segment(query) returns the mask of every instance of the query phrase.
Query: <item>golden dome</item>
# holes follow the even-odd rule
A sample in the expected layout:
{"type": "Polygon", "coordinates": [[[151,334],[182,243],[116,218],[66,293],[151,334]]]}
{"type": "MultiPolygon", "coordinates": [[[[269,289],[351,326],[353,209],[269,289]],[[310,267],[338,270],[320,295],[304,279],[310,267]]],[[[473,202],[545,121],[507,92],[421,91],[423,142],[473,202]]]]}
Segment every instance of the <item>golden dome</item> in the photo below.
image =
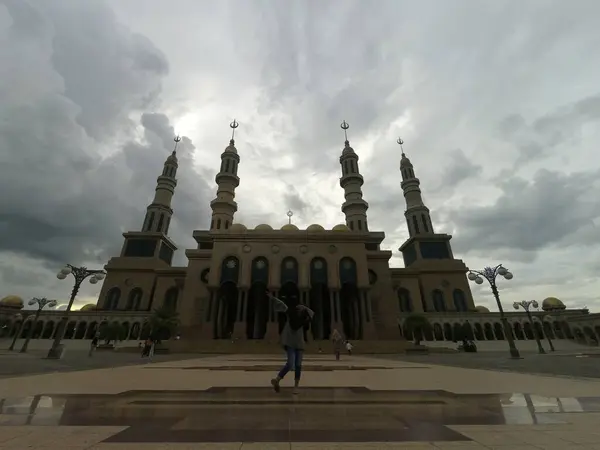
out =
{"type": "Polygon", "coordinates": [[[247,227],[240,223],[235,223],[233,224],[232,224],[229,230],[232,232],[238,233],[242,233],[247,231],[247,227]]]}
{"type": "Polygon", "coordinates": [[[87,304],[80,308],[80,311],[93,311],[97,309],[96,305],[94,304],[87,304]]]}
{"type": "Polygon", "coordinates": [[[296,225],[288,223],[281,227],[281,230],[284,231],[299,231],[298,227],[296,225]]]}
{"type": "Polygon", "coordinates": [[[315,232],[324,231],[324,227],[318,224],[313,224],[309,226],[308,226],[306,230],[306,231],[311,232],[315,232]]]}
{"type": "Polygon", "coordinates": [[[566,309],[566,307],[562,301],[557,298],[553,297],[548,297],[542,301],[542,308],[544,311],[553,310],[562,310],[566,309]]]}
{"type": "Polygon", "coordinates": [[[23,300],[21,297],[14,295],[10,295],[5,297],[0,300],[0,306],[5,307],[16,309],[20,309],[23,308],[24,304],[23,300]]]}
{"type": "Polygon", "coordinates": [[[332,229],[332,231],[350,231],[349,227],[347,225],[343,224],[337,224],[339,225],[335,225],[332,229]]]}
{"type": "Polygon", "coordinates": [[[479,305],[477,306],[475,306],[475,311],[479,313],[489,313],[490,311],[487,307],[479,305]]]}
{"type": "Polygon", "coordinates": [[[259,231],[272,231],[273,229],[270,225],[266,224],[260,224],[254,228],[254,230],[259,231]]]}

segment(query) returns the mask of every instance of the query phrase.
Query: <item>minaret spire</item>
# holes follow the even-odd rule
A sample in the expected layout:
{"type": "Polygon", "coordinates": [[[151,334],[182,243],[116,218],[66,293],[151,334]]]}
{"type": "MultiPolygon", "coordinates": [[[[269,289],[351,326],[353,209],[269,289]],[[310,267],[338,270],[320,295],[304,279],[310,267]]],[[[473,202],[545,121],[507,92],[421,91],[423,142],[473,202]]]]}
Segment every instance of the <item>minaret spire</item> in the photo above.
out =
{"type": "Polygon", "coordinates": [[[434,230],[432,224],[429,210],[425,205],[422,198],[420,187],[420,181],[415,175],[412,163],[406,155],[403,149],[404,141],[399,137],[397,141],[401,149],[401,154],[400,169],[402,177],[401,187],[402,187],[406,203],[405,217],[407,222],[410,237],[425,234],[434,234],[434,230]]]}
{"type": "Polygon", "coordinates": [[[364,182],[363,178],[360,174],[358,164],[359,157],[350,146],[347,134],[349,124],[344,120],[340,126],[344,130],[345,142],[345,146],[339,159],[342,169],[342,176],[340,179],[340,186],[344,189],[345,201],[341,208],[346,217],[346,224],[352,231],[367,232],[368,228],[367,215],[368,203],[364,200],[361,188],[364,182]]]}
{"type": "Polygon", "coordinates": [[[155,196],[151,204],[147,207],[147,211],[141,231],[148,232],[161,232],[167,235],[173,211],[171,207],[171,202],[177,183],[175,176],[178,168],[178,162],[176,152],[178,144],[182,139],[179,135],[174,138],[175,145],[171,155],[165,161],[162,174],[157,179],[157,185],[155,191],[155,196]]]}
{"type": "Polygon", "coordinates": [[[234,142],[235,132],[239,125],[238,121],[234,120],[229,124],[232,131],[232,135],[228,146],[221,155],[221,167],[215,178],[217,185],[217,196],[211,203],[212,214],[210,230],[225,230],[229,228],[233,222],[234,215],[237,210],[237,204],[234,200],[235,196],[235,190],[239,185],[239,178],[237,175],[238,166],[240,159],[234,142]]]}

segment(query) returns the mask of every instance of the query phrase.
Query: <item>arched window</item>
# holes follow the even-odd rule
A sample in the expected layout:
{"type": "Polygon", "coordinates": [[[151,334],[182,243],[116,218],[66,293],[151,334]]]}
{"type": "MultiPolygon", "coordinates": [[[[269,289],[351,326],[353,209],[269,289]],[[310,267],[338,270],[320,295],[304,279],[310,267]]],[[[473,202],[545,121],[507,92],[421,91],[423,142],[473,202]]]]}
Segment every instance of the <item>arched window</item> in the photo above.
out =
{"type": "Polygon", "coordinates": [[[453,294],[453,300],[456,311],[461,312],[466,312],[468,308],[467,307],[467,303],[465,297],[465,295],[463,291],[459,289],[454,289],[453,294]]]}
{"type": "Polygon", "coordinates": [[[212,230],[214,227],[215,222],[214,219],[212,220],[211,221],[210,229],[212,230]]]}
{"type": "Polygon", "coordinates": [[[358,225],[358,231],[362,231],[362,221],[360,220],[359,219],[357,223],[358,225]]]}
{"type": "Polygon", "coordinates": [[[222,284],[226,282],[232,282],[237,285],[239,273],[239,260],[235,257],[231,256],[224,259],[221,266],[221,272],[220,283],[222,284]]]}
{"type": "Polygon", "coordinates": [[[412,301],[410,293],[407,289],[403,288],[398,288],[398,294],[399,308],[401,312],[412,312],[413,308],[412,301]]]}
{"type": "Polygon", "coordinates": [[[164,233],[167,234],[169,229],[171,217],[168,217],[167,220],[165,228],[164,233]]]}
{"type": "Polygon", "coordinates": [[[106,293],[105,308],[107,310],[115,310],[117,309],[121,294],[121,290],[117,287],[113,287],[106,293]]]}
{"type": "Polygon", "coordinates": [[[131,290],[129,294],[127,303],[126,310],[139,310],[141,302],[143,291],[139,288],[135,288],[131,290]]]}
{"type": "Polygon", "coordinates": [[[339,270],[340,284],[342,285],[346,283],[355,284],[357,283],[357,273],[356,264],[353,258],[345,257],[340,260],[339,265],[339,270]]]}
{"type": "Polygon", "coordinates": [[[225,229],[228,229],[229,227],[229,222],[227,219],[225,222],[225,229]]]}
{"type": "Polygon", "coordinates": [[[444,296],[442,291],[438,289],[437,289],[432,292],[432,297],[434,308],[436,312],[444,312],[446,311],[446,307],[444,299],[444,296]]]}
{"type": "Polygon", "coordinates": [[[429,229],[426,216],[425,214],[421,214],[422,221],[424,230],[427,234],[429,231],[429,229]]]}
{"type": "Polygon", "coordinates": [[[350,162],[351,172],[353,173],[357,173],[357,166],[356,161],[352,160],[350,162]]]}
{"type": "Polygon", "coordinates": [[[349,167],[349,161],[347,160],[345,161],[344,162],[344,171],[343,175],[347,175],[350,172],[349,167]]]}
{"type": "Polygon", "coordinates": [[[216,228],[219,229],[221,228],[221,219],[217,219],[217,223],[216,228]]]}
{"type": "Polygon", "coordinates": [[[173,311],[177,311],[177,305],[179,290],[177,287],[172,287],[167,290],[167,291],[165,295],[164,307],[173,311]]]}
{"type": "Polygon", "coordinates": [[[231,162],[228,158],[225,162],[225,172],[229,172],[230,164],[231,162]]]}
{"type": "Polygon", "coordinates": [[[162,229],[163,224],[164,220],[164,214],[163,212],[160,216],[157,227],[157,230],[159,233],[162,229]]]}
{"type": "Polygon", "coordinates": [[[291,257],[287,257],[282,260],[281,266],[280,277],[280,284],[283,286],[287,281],[298,285],[298,264],[295,258],[291,257]]]}
{"type": "Polygon", "coordinates": [[[155,214],[154,212],[150,212],[148,220],[146,226],[146,231],[150,231],[152,227],[154,220],[155,214]]]}
{"type": "Polygon", "coordinates": [[[420,232],[417,218],[414,214],[412,217],[413,226],[415,233],[415,234],[419,234],[420,232]]]}

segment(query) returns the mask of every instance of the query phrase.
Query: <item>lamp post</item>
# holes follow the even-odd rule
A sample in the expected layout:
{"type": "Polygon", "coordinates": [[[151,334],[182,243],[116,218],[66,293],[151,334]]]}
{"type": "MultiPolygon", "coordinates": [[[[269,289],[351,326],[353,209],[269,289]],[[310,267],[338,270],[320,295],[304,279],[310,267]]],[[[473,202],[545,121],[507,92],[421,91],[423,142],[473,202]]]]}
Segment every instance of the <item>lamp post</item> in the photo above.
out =
{"type": "Polygon", "coordinates": [[[82,283],[86,278],[90,277],[90,283],[95,284],[104,278],[106,274],[103,270],[90,270],[83,266],[82,267],[78,267],[68,264],[57,274],[57,279],[62,280],[66,279],[69,274],[72,274],[75,280],[68,305],[61,320],[58,325],[54,340],[51,348],[48,353],[47,357],[53,359],[58,359],[62,356],[61,341],[64,336],[67,326],[69,313],[73,303],[82,283]]]}
{"type": "MultiPolygon", "coordinates": [[[[543,325],[544,323],[548,323],[550,327],[553,332],[555,331],[552,326],[551,316],[544,316],[542,321],[541,319],[542,325],[542,329],[544,329],[543,325]]],[[[551,351],[554,352],[555,350],[552,340],[550,336],[550,333],[545,332],[546,337],[551,351]]]]}
{"type": "Polygon", "coordinates": [[[40,314],[43,308],[47,306],[52,307],[56,306],[57,304],[56,300],[49,300],[46,298],[41,298],[33,297],[28,303],[30,306],[37,305],[37,310],[34,317],[32,326],[27,336],[26,340],[21,349],[20,352],[23,353],[27,352],[28,346],[31,339],[35,330],[36,325],[40,314]]]}
{"type": "Polygon", "coordinates": [[[531,307],[538,308],[538,302],[534,300],[530,301],[514,302],[513,306],[515,310],[518,310],[520,307],[524,309],[527,315],[533,331],[534,337],[536,341],[538,347],[538,351],[541,355],[546,353],[542,345],[538,334],[535,328],[530,310],[531,307]]]}
{"type": "Polygon", "coordinates": [[[489,282],[491,289],[496,301],[500,314],[501,321],[503,325],[505,335],[509,345],[510,357],[516,359],[520,358],[520,354],[515,344],[513,337],[512,330],[509,324],[500,301],[499,295],[496,283],[496,279],[499,275],[504,277],[505,279],[510,280],[513,278],[513,274],[500,264],[494,267],[486,267],[481,271],[469,270],[468,279],[475,282],[476,284],[481,285],[485,279],[489,282]]]}
{"type": "Polygon", "coordinates": [[[17,322],[20,318],[21,319],[21,323],[17,330],[16,330],[12,340],[11,344],[8,349],[9,351],[13,351],[17,340],[22,332],[25,322],[27,318],[27,315],[21,314],[16,314],[14,317],[17,322]]]}

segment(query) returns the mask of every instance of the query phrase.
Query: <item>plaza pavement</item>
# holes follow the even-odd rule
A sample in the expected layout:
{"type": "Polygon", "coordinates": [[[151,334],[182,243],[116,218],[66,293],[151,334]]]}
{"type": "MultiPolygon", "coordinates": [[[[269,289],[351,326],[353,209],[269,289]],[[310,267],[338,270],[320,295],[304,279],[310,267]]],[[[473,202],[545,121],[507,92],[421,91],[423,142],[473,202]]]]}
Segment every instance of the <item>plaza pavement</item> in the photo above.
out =
{"type": "Polygon", "coordinates": [[[268,382],[283,359],[278,355],[228,355],[72,372],[60,372],[0,379],[0,448],[4,450],[29,449],[261,449],[484,449],[539,450],[600,449],[600,380],[573,379],[432,365],[422,358],[419,363],[366,357],[346,357],[337,363],[328,355],[307,356],[300,395],[290,394],[291,377],[283,381],[281,394],[272,393],[268,382]]]}

